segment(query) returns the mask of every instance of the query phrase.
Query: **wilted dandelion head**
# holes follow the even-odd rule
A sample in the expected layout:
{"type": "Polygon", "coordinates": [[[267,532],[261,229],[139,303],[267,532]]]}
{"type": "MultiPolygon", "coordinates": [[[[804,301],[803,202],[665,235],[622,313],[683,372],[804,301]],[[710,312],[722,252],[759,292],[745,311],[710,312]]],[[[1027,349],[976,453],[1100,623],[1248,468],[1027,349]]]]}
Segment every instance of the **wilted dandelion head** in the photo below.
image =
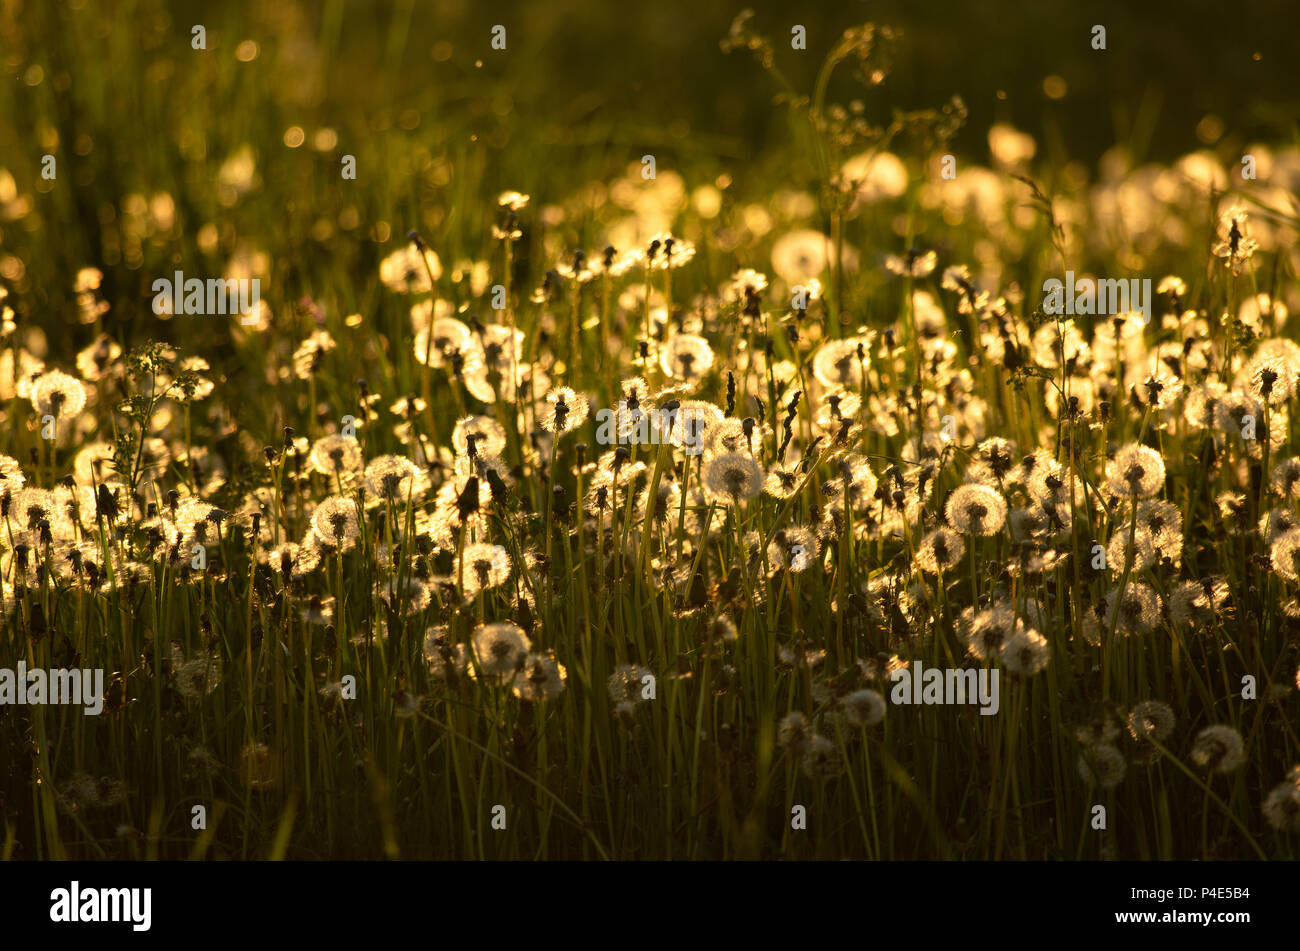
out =
{"type": "Polygon", "coordinates": [[[1201,769],[1219,773],[1231,772],[1245,763],[1244,743],[1241,734],[1233,728],[1225,725],[1212,725],[1201,730],[1196,736],[1190,754],[1191,761],[1201,769]]]}
{"type": "Polygon", "coordinates": [[[978,481],[995,485],[1009,474],[1018,457],[1018,450],[1014,441],[998,437],[991,437],[978,444],[971,466],[967,470],[967,481],[978,481]],[[979,474],[979,478],[975,478],[975,473],[979,474]]]}
{"type": "MultiPolygon", "coordinates": [[[[526,368],[522,361],[525,336],[523,332],[498,324],[492,324],[484,327],[470,338],[468,353],[465,359],[466,365],[485,374],[499,374],[502,378],[497,386],[503,387],[502,398],[513,399],[510,393],[513,389],[508,374],[512,367],[522,376],[526,368]]],[[[475,373],[471,373],[467,378],[467,387],[475,373]]],[[[477,397],[479,392],[471,390],[477,397]]]]}
{"type": "Polygon", "coordinates": [[[825,393],[817,403],[813,419],[814,425],[818,431],[827,436],[838,437],[841,433],[850,434],[859,431],[853,424],[860,414],[862,407],[862,396],[855,391],[836,388],[825,393]]]}
{"type": "Polygon", "coordinates": [[[1146,498],[1156,495],[1164,487],[1166,470],[1163,458],[1155,449],[1131,442],[1117,451],[1106,467],[1107,489],[1111,494],[1121,498],[1146,498]]]}
{"type": "Polygon", "coordinates": [[[917,546],[915,554],[915,563],[921,570],[931,574],[937,574],[948,571],[958,564],[965,552],[965,544],[959,534],[945,527],[939,527],[927,534],[917,546]]]}
{"type": "Polygon", "coordinates": [[[1007,502],[995,488],[977,483],[967,483],[953,490],[948,499],[946,509],[948,521],[959,533],[980,536],[992,535],[1000,531],[1005,523],[1007,512],[1007,502]]]}
{"type": "MultiPolygon", "coordinates": [[[[472,636],[472,648],[478,671],[485,677],[500,678],[513,674],[520,669],[531,647],[530,641],[519,626],[511,622],[497,622],[479,625],[472,636]]],[[[470,669],[471,676],[475,675],[475,669],[470,669]]]]}
{"type": "Polygon", "coordinates": [[[704,482],[711,495],[724,503],[733,504],[752,498],[761,490],[764,476],[762,468],[756,460],[746,454],[733,452],[716,456],[709,460],[704,469],[704,482]]]}
{"type": "Polygon", "coordinates": [[[577,249],[569,256],[564,258],[557,262],[555,270],[562,277],[575,281],[580,284],[588,283],[601,275],[605,270],[603,257],[588,254],[583,250],[577,249]]]}

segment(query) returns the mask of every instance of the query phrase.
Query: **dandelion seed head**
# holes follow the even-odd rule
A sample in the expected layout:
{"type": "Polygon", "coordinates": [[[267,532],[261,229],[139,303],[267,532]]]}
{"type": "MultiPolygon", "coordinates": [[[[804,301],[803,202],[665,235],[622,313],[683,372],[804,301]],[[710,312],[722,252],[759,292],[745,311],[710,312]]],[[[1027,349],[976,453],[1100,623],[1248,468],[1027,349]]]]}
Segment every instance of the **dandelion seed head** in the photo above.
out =
{"type": "Polygon", "coordinates": [[[519,626],[511,622],[496,622],[479,625],[472,635],[472,649],[476,667],[469,668],[470,677],[476,677],[479,673],[488,678],[501,678],[513,675],[521,668],[531,648],[531,642],[519,626]]]}
{"type": "Polygon", "coordinates": [[[317,538],[345,551],[355,543],[360,534],[360,529],[356,503],[351,499],[341,496],[334,495],[326,498],[317,506],[312,515],[311,522],[317,538]]]}
{"type": "Polygon", "coordinates": [[[827,341],[820,346],[814,355],[812,363],[814,376],[825,388],[841,387],[847,390],[856,390],[862,385],[865,369],[870,363],[871,340],[863,335],[827,341]]]}
{"type": "Polygon", "coordinates": [[[489,543],[473,543],[466,546],[456,561],[456,576],[463,579],[465,594],[469,598],[481,591],[500,586],[508,580],[511,570],[511,559],[505,547],[489,543]]]}
{"type": "Polygon", "coordinates": [[[1085,747],[1078,758],[1077,766],[1080,776],[1087,785],[1108,789],[1115,788],[1123,779],[1127,770],[1127,764],[1122,754],[1114,746],[1107,744],[1094,744],[1085,747]]]}
{"type": "Polygon", "coordinates": [[[512,687],[513,696],[529,702],[540,702],[555,699],[564,691],[567,674],[566,668],[556,660],[552,650],[540,653],[530,653],[524,659],[522,668],[516,674],[512,687]]]}
{"type": "Polygon", "coordinates": [[[405,505],[409,499],[419,500],[428,488],[427,475],[408,458],[390,454],[377,457],[367,464],[364,471],[364,482],[367,493],[372,499],[405,505]]]}
{"type": "Polygon", "coordinates": [[[1051,655],[1050,645],[1043,636],[1023,622],[1018,620],[1013,631],[1001,646],[998,655],[1005,670],[1015,676],[1029,677],[1042,672],[1048,665],[1051,655]]]}
{"type": "Polygon", "coordinates": [[[830,739],[816,733],[808,742],[802,757],[801,767],[806,774],[815,778],[827,778],[840,775],[844,769],[843,759],[835,745],[830,739]]]}
{"type": "Polygon", "coordinates": [[[1005,499],[996,489],[977,483],[967,483],[953,490],[947,501],[946,512],[949,523],[961,534],[980,536],[993,535],[1000,531],[1005,523],[1008,509],[1005,499]]]}
{"type": "Polygon", "coordinates": [[[32,385],[29,398],[36,410],[41,416],[50,415],[57,421],[73,418],[80,414],[86,405],[87,399],[86,388],[77,378],[57,370],[52,370],[39,376],[32,385]]]}
{"type": "Polygon", "coordinates": [[[733,505],[754,497],[761,489],[764,478],[762,467],[751,456],[733,452],[716,456],[710,459],[704,468],[704,481],[712,497],[722,502],[733,505]]]}
{"type": "Polygon", "coordinates": [[[1289,770],[1283,782],[1274,787],[1263,800],[1262,809],[1266,820],[1272,828],[1286,832],[1300,832],[1300,764],[1289,770]]]}
{"type": "Polygon", "coordinates": [[[650,682],[646,679],[653,676],[651,671],[641,665],[619,665],[607,679],[607,692],[617,712],[625,714],[630,712],[637,705],[646,699],[647,688],[650,682]]]}
{"type": "Polygon", "coordinates": [[[1241,734],[1231,727],[1224,725],[1213,725],[1203,729],[1197,734],[1189,755],[1192,762],[1199,768],[1218,773],[1228,773],[1245,764],[1245,753],[1244,744],[1241,734]]]}
{"type": "Polygon", "coordinates": [[[1173,732],[1176,720],[1173,710],[1166,704],[1160,701],[1148,700],[1136,704],[1130,711],[1126,719],[1127,728],[1133,739],[1140,742],[1150,740],[1162,742],[1173,732]]]}
{"type": "Polygon", "coordinates": [[[877,691],[870,689],[860,689],[840,698],[837,704],[838,708],[849,722],[856,726],[870,726],[882,722],[886,713],[886,703],[884,697],[877,691]]]}
{"type": "Polygon", "coordinates": [[[1109,631],[1112,624],[1118,634],[1146,634],[1151,632],[1159,621],[1162,603],[1160,597],[1149,585],[1129,579],[1121,599],[1119,587],[1113,588],[1102,598],[1095,613],[1109,631]]]}
{"type": "Polygon", "coordinates": [[[714,362],[714,353],[707,340],[697,335],[684,333],[675,335],[661,349],[659,355],[660,365],[664,373],[674,379],[689,383],[697,382],[710,371],[714,362]]]}
{"type": "Polygon", "coordinates": [[[965,552],[965,544],[959,534],[941,526],[927,534],[918,545],[914,556],[917,567],[930,574],[937,574],[951,570],[959,563],[965,552]]]}
{"type": "Polygon", "coordinates": [[[589,408],[588,399],[567,387],[560,387],[547,394],[544,405],[538,408],[538,424],[546,431],[556,435],[561,435],[578,429],[587,419],[589,408]]]}
{"type": "Polygon", "coordinates": [[[380,262],[379,273],[381,282],[393,292],[405,294],[426,293],[433,289],[430,283],[430,270],[435,281],[442,276],[442,266],[437,254],[428,248],[422,253],[419,247],[413,242],[388,255],[380,262]]]}
{"type": "Polygon", "coordinates": [[[1157,450],[1131,442],[1117,451],[1106,467],[1107,491],[1116,497],[1140,499],[1151,497],[1160,492],[1164,485],[1166,471],[1164,461],[1157,450]]]}
{"type": "Polygon", "coordinates": [[[308,458],[314,471],[330,477],[338,476],[341,481],[360,472],[364,464],[359,442],[353,437],[349,437],[338,434],[331,434],[318,439],[313,444],[308,458]]]}

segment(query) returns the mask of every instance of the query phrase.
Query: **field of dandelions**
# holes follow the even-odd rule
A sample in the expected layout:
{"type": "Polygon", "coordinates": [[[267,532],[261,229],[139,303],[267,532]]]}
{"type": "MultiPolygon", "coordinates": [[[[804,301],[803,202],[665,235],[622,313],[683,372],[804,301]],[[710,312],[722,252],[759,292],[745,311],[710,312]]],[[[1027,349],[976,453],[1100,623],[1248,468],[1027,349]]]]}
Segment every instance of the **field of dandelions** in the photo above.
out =
{"type": "MultiPolygon", "coordinates": [[[[591,160],[578,186],[550,187],[544,166],[506,182],[471,136],[438,150],[412,135],[346,144],[326,121],[299,127],[281,107],[231,113],[201,103],[171,127],[156,108],[120,109],[163,96],[274,102],[280,77],[250,39],[184,69],[96,71],[72,29],[63,63],[82,99],[77,123],[59,119],[56,75],[6,86],[0,106],[61,162],[57,179],[42,181],[36,157],[0,170],[0,401],[1,667],[104,669],[107,697],[100,717],[73,706],[0,706],[0,858],[1295,859],[1299,840],[1300,468],[1292,419],[1300,362],[1289,313],[1300,307],[1300,148],[1262,142],[1150,164],[1114,148],[1094,172],[1041,159],[1033,137],[999,124],[984,143],[963,139],[964,103],[890,115],[887,48],[907,38],[871,25],[844,32],[806,92],[786,83],[779,50],[740,16],[718,53],[771,89],[790,118],[788,156],[807,179],[661,155],[652,171],[637,150],[591,160]],[[892,704],[891,672],[913,663],[1000,671],[1000,709],[892,704]],[[180,269],[189,277],[259,278],[262,299],[249,317],[153,314],[150,285],[180,269]],[[1152,281],[1151,314],[1044,315],[1041,284],[1068,272],[1152,281]],[[831,75],[860,79],[860,98],[830,99],[831,75]],[[338,175],[341,153],[357,153],[356,180],[338,175]],[[1241,177],[1241,151],[1257,161],[1257,179],[1241,177]]],[[[144,20],[142,48],[163,42],[144,20]]]]}

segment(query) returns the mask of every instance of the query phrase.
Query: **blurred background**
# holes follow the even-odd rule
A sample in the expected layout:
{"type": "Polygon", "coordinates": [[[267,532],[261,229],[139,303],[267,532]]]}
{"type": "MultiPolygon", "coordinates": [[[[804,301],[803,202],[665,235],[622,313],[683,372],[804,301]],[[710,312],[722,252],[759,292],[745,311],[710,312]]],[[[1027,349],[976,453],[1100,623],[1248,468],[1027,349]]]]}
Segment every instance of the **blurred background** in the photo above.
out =
{"type": "MultiPolygon", "coordinates": [[[[0,0],[0,275],[20,316],[74,320],[73,274],[84,265],[103,268],[108,300],[147,302],[149,278],[190,262],[197,272],[234,252],[240,236],[253,233],[287,274],[285,292],[324,291],[339,266],[368,269],[413,226],[425,230],[453,255],[478,252],[492,209],[471,210],[507,187],[553,201],[586,183],[625,173],[645,153],[682,175],[688,188],[726,175],[735,196],[769,195],[775,182],[808,189],[815,170],[791,156],[792,112],[772,99],[780,89],[749,53],[719,48],[742,3],[635,3],[370,0],[171,2],[156,0],[0,0]],[[343,154],[358,160],[355,188],[338,175],[343,154]],[[39,177],[44,154],[57,156],[58,178],[39,177]],[[492,27],[506,27],[506,50],[491,48],[492,27]],[[193,26],[204,26],[206,50],[192,48],[193,26]]],[[[1203,147],[1216,150],[1228,165],[1249,142],[1296,143],[1300,107],[1295,0],[1256,0],[1247,4],[1025,2],[935,3],[839,1],[756,5],[752,27],[773,40],[776,65],[796,89],[810,93],[823,58],[845,28],[868,20],[901,30],[886,82],[865,91],[844,68],[831,81],[830,100],[861,99],[868,120],[887,123],[893,110],[937,107],[960,94],[971,114],[952,146],[960,161],[987,162],[989,126],[1005,122],[1035,137],[1040,165],[1090,174],[1105,151],[1120,144],[1138,161],[1168,160],[1203,147]],[[807,51],[790,49],[791,26],[807,30],[807,51]],[[1106,27],[1106,50],[1091,48],[1093,25],[1106,27]]]]}

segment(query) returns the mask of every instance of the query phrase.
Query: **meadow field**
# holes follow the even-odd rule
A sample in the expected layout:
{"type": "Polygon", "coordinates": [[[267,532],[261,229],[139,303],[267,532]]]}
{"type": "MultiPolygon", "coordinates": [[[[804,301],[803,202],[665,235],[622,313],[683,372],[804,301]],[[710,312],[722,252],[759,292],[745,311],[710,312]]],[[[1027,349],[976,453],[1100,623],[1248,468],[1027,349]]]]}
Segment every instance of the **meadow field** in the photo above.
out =
{"type": "Polygon", "coordinates": [[[1287,860],[1300,853],[1300,436],[1289,414],[1300,392],[1300,108],[1279,39],[1289,28],[1277,4],[1216,34],[1069,9],[1021,61],[1011,40],[975,42],[982,20],[895,5],[631,10],[554,3],[0,1],[0,859],[1287,860]]]}

